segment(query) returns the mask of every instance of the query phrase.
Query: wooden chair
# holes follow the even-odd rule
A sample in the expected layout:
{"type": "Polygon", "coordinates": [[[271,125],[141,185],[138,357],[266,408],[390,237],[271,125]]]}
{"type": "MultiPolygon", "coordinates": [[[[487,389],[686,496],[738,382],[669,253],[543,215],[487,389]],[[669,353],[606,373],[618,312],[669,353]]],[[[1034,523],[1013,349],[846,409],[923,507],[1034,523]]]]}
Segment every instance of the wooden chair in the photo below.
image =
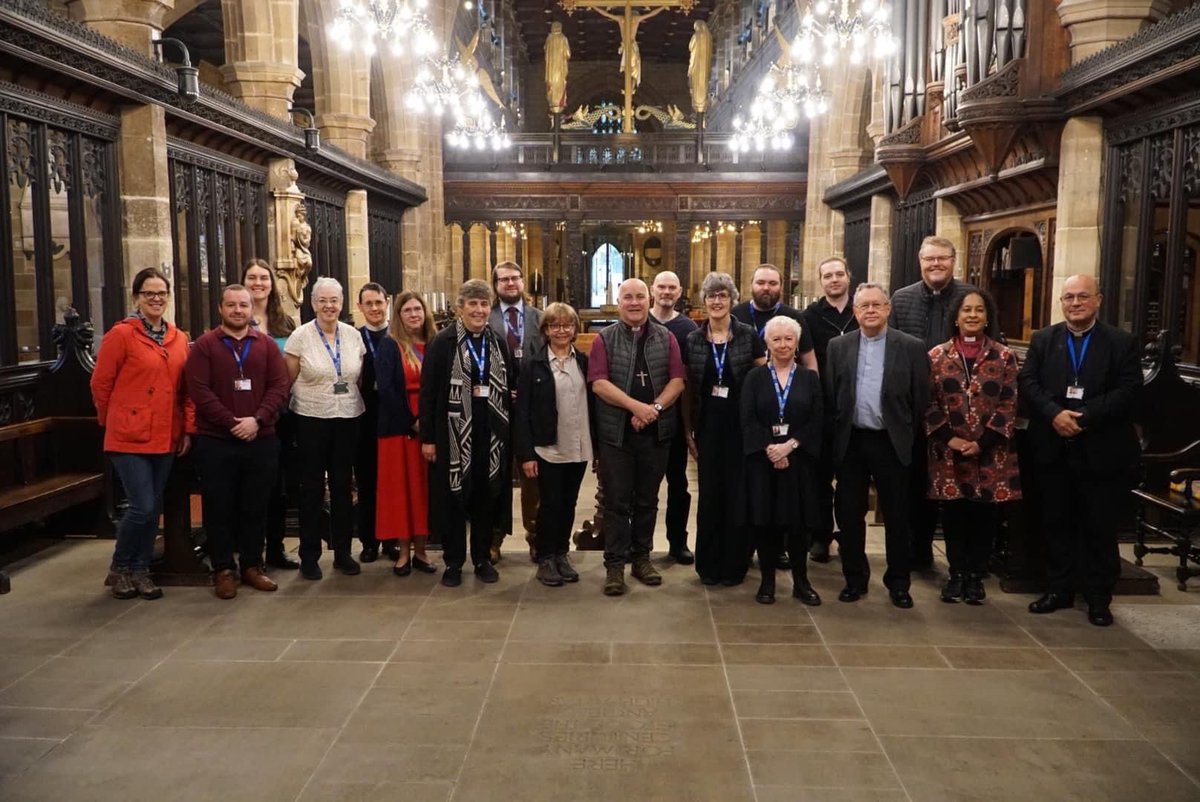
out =
{"type": "Polygon", "coordinates": [[[1164,333],[1152,347],[1154,361],[1139,400],[1143,450],[1141,461],[1142,482],[1132,491],[1136,506],[1135,523],[1136,540],[1134,551],[1136,565],[1142,566],[1145,554],[1172,554],[1180,560],[1176,569],[1177,587],[1183,591],[1189,578],[1200,575],[1200,568],[1189,567],[1189,562],[1200,566],[1200,500],[1193,494],[1193,482],[1200,483],[1200,426],[1194,414],[1200,407],[1200,389],[1186,382],[1178,372],[1174,356],[1164,333]],[[1146,545],[1146,535],[1169,542],[1167,546],[1146,545]]]}

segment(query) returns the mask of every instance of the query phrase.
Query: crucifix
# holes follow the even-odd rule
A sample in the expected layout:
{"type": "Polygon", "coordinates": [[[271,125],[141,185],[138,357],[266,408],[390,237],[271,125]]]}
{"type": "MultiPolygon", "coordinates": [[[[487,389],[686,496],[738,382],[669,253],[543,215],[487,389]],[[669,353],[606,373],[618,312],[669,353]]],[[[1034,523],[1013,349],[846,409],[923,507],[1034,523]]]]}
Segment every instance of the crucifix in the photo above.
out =
{"type": "Polygon", "coordinates": [[[646,379],[650,376],[646,371],[642,370],[636,374],[639,379],[640,383],[640,387],[645,388],[646,386],[646,379]]]}
{"type": "Polygon", "coordinates": [[[618,24],[622,35],[621,56],[621,70],[624,74],[624,108],[622,122],[622,133],[634,133],[633,96],[640,83],[641,71],[640,49],[637,43],[637,34],[640,23],[666,10],[677,8],[687,14],[696,6],[696,0],[600,0],[559,0],[559,4],[571,15],[577,8],[591,9],[618,24]],[[632,12],[635,7],[655,9],[637,16],[632,12]],[[610,8],[622,9],[621,16],[610,12],[610,8]]]}

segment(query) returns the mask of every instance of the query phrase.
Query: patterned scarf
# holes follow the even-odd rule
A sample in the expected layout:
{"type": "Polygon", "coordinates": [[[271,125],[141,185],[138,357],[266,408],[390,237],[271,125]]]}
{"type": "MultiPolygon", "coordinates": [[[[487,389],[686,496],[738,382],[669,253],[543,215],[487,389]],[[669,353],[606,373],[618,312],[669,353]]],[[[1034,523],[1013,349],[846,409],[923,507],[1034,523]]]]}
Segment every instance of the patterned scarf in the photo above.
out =
{"type": "Polygon", "coordinates": [[[168,327],[166,320],[160,320],[160,328],[154,328],[148,319],[142,313],[139,308],[129,317],[135,317],[141,321],[145,331],[160,347],[164,345],[168,327]]]}
{"type": "MultiPolygon", "coordinates": [[[[451,491],[456,494],[462,493],[464,476],[469,474],[472,463],[473,429],[472,425],[473,407],[472,387],[474,383],[475,364],[467,342],[469,333],[460,320],[455,320],[457,355],[451,366],[451,381],[449,389],[449,404],[452,409],[461,409],[461,415],[450,418],[449,477],[451,491]]],[[[489,482],[495,482],[501,474],[504,458],[503,447],[509,436],[509,414],[506,407],[509,391],[502,345],[489,326],[484,328],[483,334],[490,356],[488,360],[488,384],[490,388],[488,399],[490,438],[488,460],[489,482]]]]}

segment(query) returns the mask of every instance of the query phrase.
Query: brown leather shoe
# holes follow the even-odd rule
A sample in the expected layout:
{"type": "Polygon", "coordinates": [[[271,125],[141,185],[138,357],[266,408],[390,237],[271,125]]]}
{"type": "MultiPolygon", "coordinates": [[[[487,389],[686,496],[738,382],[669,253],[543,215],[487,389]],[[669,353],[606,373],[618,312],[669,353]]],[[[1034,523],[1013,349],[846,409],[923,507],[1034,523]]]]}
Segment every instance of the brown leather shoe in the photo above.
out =
{"type": "Polygon", "coordinates": [[[278,587],[276,583],[264,573],[258,566],[245,569],[242,574],[242,583],[250,586],[259,591],[275,591],[278,587]]]}
{"type": "Polygon", "coordinates": [[[229,569],[225,569],[216,573],[214,577],[214,593],[217,598],[227,600],[235,598],[237,594],[237,580],[233,571],[229,569]]]}

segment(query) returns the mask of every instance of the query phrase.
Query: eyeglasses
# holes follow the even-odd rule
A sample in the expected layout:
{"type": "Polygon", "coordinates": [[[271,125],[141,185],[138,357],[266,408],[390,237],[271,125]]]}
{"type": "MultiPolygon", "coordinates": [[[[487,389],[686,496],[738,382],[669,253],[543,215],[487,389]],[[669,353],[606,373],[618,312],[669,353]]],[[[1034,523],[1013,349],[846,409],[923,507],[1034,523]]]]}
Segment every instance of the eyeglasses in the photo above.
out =
{"type": "Polygon", "coordinates": [[[729,300],[731,297],[730,293],[726,291],[718,291],[707,294],[706,300],[729,300]]]}
{"type": "Polygon", "coordinates": [[[169,295],[169,291],[141,291],[138,293],[143,299],[150,300],[165,300],[169,295]]]}
{"type": "Polygon", "coordinates": [[[575,329],[575,324],[571,322],[565,323],[554,323],[548,324],[546,328],[549,330],[560,331],[570,331],[575,329]]]}
{"type": "Polygon", "coordinates": [[[948,263],[954,261],[955,256],[951,255],[940,255],[938,256],[921,256],[920,261],[925,264],[942,263],[948,263]]]}
{"type": "Polygon", "coordinates": [[[1083,303],[1085,303],[1093,298],[1094,294],[1085,292],[1083,293],[1065,294],[1060,297],[1063,304],[1071,304],[1077,301],[1083,303]]]}
{"type": "Polygon", "coordinates": [[[516,283],[521,281],[523,277],[517,276],[501,277],[496,279],[497,284],[508,283],[516,283]]]}

